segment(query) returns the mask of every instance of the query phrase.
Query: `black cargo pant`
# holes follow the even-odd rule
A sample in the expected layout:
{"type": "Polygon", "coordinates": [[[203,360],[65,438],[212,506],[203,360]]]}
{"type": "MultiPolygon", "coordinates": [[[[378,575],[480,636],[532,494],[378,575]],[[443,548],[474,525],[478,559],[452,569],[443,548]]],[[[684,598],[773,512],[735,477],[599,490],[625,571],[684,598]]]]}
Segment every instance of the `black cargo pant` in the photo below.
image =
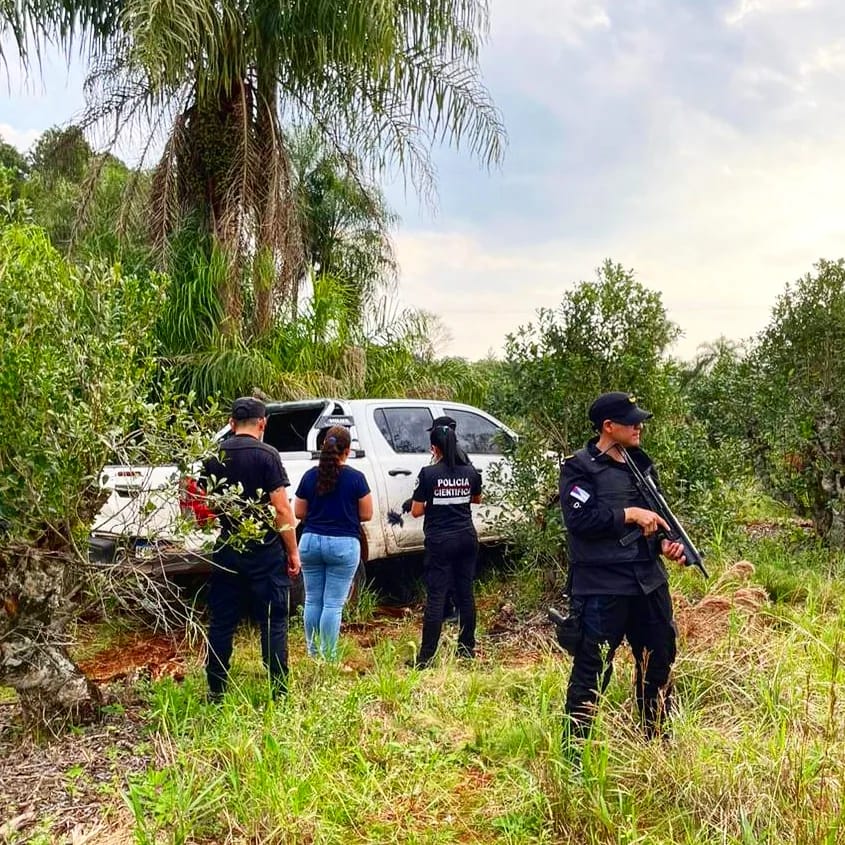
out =
{"type": "Polygon", "coordinates": [[[273,696],[285,692],[288,669],[288,611],[289,589],[284,560],[273,571],[256,573],[244,572],[231,572],[215,567],[210,578],[208,600],[210,623],[208,632],[207,677],[211,697],[220,697],[226,689],[234,634],[245,609],[260,628],[262,660],[268,670],[273,696]]]}
{"type": "Polygon", "coordinates": [[[475,652],[476,611],[473,592],[473,580],[475,575],[478,555],[478,540],[474,530],[425,540],[424,577],[427,590],[427,597],[423,620],[422,639],[418,660],[421,664],[430,662],[438,648],[447,596],[451,591],[459,617],[458,653],[462,656],[473,657],[475,652]]]}
{"type": "Polygon", "coordinates": [[[641,722],[648,736],[660,734],[671,707],[670,671],[676,656],[676,634],[668,585],[663,585],[649,594],[632,596],[596,595],[577,597],[583,602],[582,639],[576,651],[567,690],[565,736],[585,737],[589,732],[598,695],[604,692],[611,678],[613,657],[623,638],[627,638],[632,650],[636,666],[635,674],[636,700],[641,722]]]}

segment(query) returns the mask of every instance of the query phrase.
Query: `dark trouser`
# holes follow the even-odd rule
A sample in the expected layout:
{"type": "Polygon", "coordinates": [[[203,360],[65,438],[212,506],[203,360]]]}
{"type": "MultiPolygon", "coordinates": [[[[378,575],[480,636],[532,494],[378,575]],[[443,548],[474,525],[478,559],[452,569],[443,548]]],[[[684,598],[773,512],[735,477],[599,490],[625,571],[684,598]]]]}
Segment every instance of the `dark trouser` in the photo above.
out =
{"type": "Polygon", "coordinates": [[[589,732],[598,695],[604,692],[610,680],[614,655],[624,636],[630,644],[636,664],[636,700],[641,721],[648,736],[658,735],[671,708],[670,670],[676,655],[676,634],[668,585],[664,585],[648,595],[630,596],[596,595],[583,596],[582,639],[575,655],[567,690],[566,709],[569,730],[576,737],[585,737],[589,732]]]}
{"type": "Polygon", "coordinates": [[[459,616],[458,652],[461,656],[474,657],[475,645],[476,611],[473,593],[473,580],[475,575],[478,551],[478,543],[476,533],[468,531],[443,538],[425,540],[424,577],[427,589],[427,598],[423,622],[421,647],[418,659],[420,663],[427,663],[432,659],[437,649],[441,632],[447,595],[452,592],[459,616]]]}
{"type": "Polygon", "coordinates": [[[258,575],[233,573],[215,568],[210,579],[208,601],[210,620],[208,635],[207,678],[211,696],[220,696],[226,688],[234,635],[243,609],[248,608],[251,617],[260,627],[262,658],[268,671],[274,695],[285,691],[288,668],[288,588],[283,570],[258,575]]]}

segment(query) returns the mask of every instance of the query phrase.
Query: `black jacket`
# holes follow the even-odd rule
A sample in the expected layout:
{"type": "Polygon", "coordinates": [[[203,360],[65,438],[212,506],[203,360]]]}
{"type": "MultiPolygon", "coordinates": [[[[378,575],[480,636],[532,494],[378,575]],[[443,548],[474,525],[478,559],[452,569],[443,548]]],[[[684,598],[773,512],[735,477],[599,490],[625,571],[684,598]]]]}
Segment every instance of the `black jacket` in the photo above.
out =
{"type": "MultiPolygon", "coordinates": [[[[633,506],[646,507],[634,483],[633,477],[626,465],[598,452],[595,437],[586,447],[564,461],[560,478],[560,501],[568,536],[572,577],[571,594],[646,595],[667,582],[667,575],[659,555],[659,542],[656,537],[641,538],[627,546],[620,545],[621,538],[635,530],[637,526],[624,523],[624,508],[633,506]]],[[[650,458],[641,449],[628,449],[629,453],[642,471],[656,477],[650,458]]]]}

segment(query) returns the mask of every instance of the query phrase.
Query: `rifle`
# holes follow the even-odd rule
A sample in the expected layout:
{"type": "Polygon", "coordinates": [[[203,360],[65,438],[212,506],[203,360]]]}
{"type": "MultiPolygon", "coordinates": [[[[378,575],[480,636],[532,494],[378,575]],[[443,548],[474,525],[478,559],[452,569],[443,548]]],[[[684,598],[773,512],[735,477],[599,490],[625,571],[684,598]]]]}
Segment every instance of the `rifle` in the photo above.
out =
{"type": "MultiPolygon", "coordinates": [[[[705,578],[709,576],[703,564],[703,556],[697,549],[672,511],[651,477],[643,474],[625,448],[616,443],[618,449],[631,472],[635,483],[648,508],[658,514],[669,526],[669,531],[661,530],[661,534],[671,542],[680,542],[685,556],[685,566],[696,566],[705,578]]],[[[642,530],[638,527],[621,538],[620,543],[624,546],[628,546],[642,536],[642,530]]]]}

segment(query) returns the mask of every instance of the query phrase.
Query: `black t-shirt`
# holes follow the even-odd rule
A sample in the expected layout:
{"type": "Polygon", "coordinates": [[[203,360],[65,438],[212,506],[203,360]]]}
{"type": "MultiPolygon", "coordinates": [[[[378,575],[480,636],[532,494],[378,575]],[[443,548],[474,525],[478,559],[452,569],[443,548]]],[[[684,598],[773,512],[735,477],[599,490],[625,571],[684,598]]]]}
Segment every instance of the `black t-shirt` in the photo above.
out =
{"type": "Polygon", "coordinates": [[[359,500],[370,493],[369,485],[363,473],[349,466],[341,466],[334,490],[322,495],[317,494],[318,467],[312,467],[304,475],[296,491],[296,496],[308,502],[308,507],[302,533],[311,533],[325,536],[350,537],[358,538],[360,534],[360,522],[358,512],[359,500]]]}
{"type": "Polygon", "coordinates": [[[213,494],[222,493],[239,484],[242,490],[238,497],[246,506],[241,514],[232,513],[233,508],[227,506],[219,515],[221,531],[215,550],[215,557],[222,565],[237,568],[245,562],[251,572],[278,566],[284,558],[284,547],[268,507],[271,494],[281,487],[288,487],[290,483],[279,453],[275,448],[250,435],[241,434],[227,438],[220,446],[218,456],[208,459],[204,465],[204,478],[206,489],[213,494]],[[232,538],[246,518],[252,518],[266,524],[267,530],[261,539],[249,540],[242,545],[232,538]]]}
{"type": "Polygon", "coordinates": [[[465,531],[475,532],[471,516],[471,499],[481,494],[481,475],[472,465],[456,465],[452,471],[442,460],[435,464],[423,467],[419,473],[412,500],[425,503],[424,535],[428,538],[436,538],[465,531]]]}

